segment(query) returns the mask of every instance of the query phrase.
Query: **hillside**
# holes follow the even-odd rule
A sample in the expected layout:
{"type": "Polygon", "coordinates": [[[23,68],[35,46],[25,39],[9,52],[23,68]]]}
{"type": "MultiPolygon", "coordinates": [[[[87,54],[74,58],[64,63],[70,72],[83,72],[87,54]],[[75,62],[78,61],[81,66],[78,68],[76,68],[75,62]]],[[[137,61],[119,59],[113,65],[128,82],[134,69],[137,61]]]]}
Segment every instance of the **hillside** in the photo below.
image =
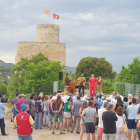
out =
{"type": "Polygon", "coordinates": [[[66,71],[70,73],[70,71],[73,73],[75,73],[76,69],[76,67],[72,67],[66,66],[66,71]]]}
{"type": "Polygon", "coordinates": [[[5,68],[9,68],[14,67],[14,64],[12,63],[5,63],[4,61],[0,60],[0,67],[5,68]]]}
{"type": "Polygon", "coordinates": [[[0,83],[4,83],[4,84],[8,85],[9,80],[10,82],[11,76],[14,75],[10,73],[11,67],[12,67],[15,65],[11,63],[5,63],[4,61],[0,60],[0,83]]]}

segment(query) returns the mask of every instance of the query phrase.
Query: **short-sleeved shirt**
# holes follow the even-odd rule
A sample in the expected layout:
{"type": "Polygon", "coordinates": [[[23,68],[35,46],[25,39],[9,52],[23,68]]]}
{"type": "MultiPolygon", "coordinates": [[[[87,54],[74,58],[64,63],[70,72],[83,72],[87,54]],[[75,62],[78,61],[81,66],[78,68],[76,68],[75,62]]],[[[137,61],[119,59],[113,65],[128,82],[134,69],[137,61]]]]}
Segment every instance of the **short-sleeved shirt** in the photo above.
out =
{"type": "Polygon", "coordinates": [[[19,100],[21,99],[19,98],[15,98],[12,100],[12,104],[15,105],[15,103],[19,100]]]}
{"type": "Polygon", "coordinates": [[[79,109],[81,108],[82,104],[82,102],[78,101],[76,101],[73,106],[74,108],[74,116],[80,116],[79,113],[79,109]]]}
{"type": "Polygon", "coordinates": [[[31,110],[32,102],[32,100],[28,99],[26,99],[27,102],[29,106],[30,111],[31,110]]]}
{"type": "Polygon", "coordinates": [[[140,121],[140,115],[139,113],[136,117],[137,120],[140,121]]]}
{"type": "Polygon", "coordinates": [[[138,106],[135,105],[131,105],[127,107],[128,115],[128,119],[135,119],[136,115],[137,117],[138,108],[139,110],[138,106]]]}
{"type": "Polygon", "coordinates": [[[116,122],[118,118],[117,117],[115,113],[113,112],[109,112],[107,111],[103,113],[102,118],[103,122],[104,132],[106,134],[115,134],[116,132],[116,122]]]}
{"type": "Polygon", "coordinates": [[[98,110],[99,122],[98,127],[103,128],[103,123],[102,116],[104,111],[105,113],[106,109],[107,108],[103,108],[98,110]]]}
{"type": "Polygon", "coordinates": [[[86,118],[85,122],[91,122],[96,123],[94,121],[94,117],[97,116],[97,113],[95,109],[93,108],[87,108],[83,110],[83,114],[84,114],[86,118]]]}
{"type": "Polygon", "coordinates": [[[72,101],[74,104],[77,100],[77,95],[75,95],[74,97],[73,95],[72,101]]]}
{"type": "Polygon", "coordinates": [[[5,106],[4,107],[3,103],[0,102],[0,119],[3,119],[4,118],[4,114],[5,106]]]}
{"type": "Polygon", "coordinates": [[[72,103],[68,102],[66,103],[64,103],[64,112],[71,112],[71,109],[68,109],[68,106],[72,103]]]}
{"type": "Polygon", "coordinates": [[[21,106],[24,102],[27,106],[28,105],[27,101],[23,99],[18,100],[15,104],[17,107],[18,105],[19,110],[19,113],[21,113],[21,106]]]}
{"type": "Polygon", "coordinates": [[[35,103],[35,106],[38,105],[38,112],[42,112],[42,108],[40,100],[39,103],[37,100],[35,103]]]}
{"type": "MultiPolygon", "coordinates": [[[[19,98],[14,98],[12,101],[12,105],[16,105],[14,104],[19,100],[21,99],[19,98]]],[[[20,109],[18,107],[17,105],[17,109],[20,109]]]]}

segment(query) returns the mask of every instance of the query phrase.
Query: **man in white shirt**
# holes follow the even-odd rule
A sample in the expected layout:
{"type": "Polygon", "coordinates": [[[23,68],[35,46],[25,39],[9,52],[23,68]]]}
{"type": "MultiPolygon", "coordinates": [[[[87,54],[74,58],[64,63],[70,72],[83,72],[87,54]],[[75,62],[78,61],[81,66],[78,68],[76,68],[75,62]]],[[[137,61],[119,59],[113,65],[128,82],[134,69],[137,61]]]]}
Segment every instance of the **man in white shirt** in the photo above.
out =
{"type": "Polygon", "coordinates": [[[106,108],[108,103],[106,101],[103,106],[104,107],[98,110],[99,121],[97,133],[97,140],[102,140],[103,130],[103,123],[102,116],[103,112],[107,111],[106,108]]]}

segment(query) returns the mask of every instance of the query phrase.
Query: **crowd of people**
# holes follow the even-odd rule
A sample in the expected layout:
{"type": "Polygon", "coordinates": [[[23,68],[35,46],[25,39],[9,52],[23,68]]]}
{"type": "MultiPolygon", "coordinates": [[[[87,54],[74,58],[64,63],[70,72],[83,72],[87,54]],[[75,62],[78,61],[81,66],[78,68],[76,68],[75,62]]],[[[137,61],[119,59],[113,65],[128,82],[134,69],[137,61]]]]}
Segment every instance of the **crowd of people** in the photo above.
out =
{"type": "MultiPolygon", "coordinates": [[[[85,131],[87,135],[87,140],[90,140],[90,134],[93,140],[103,140],[101,139],[108,140],[124,140],[128,137],[129,140],[133,137],[133,140],[137,140],[137,135],[140,140],[140,101],[139,96],[132,97],[132,95],[128,93],[128,97],[124,97],[114,91],[112,95],[108,95],[96,93],[96,96],[92,97],[85,96],[80,98],[78,91],[74,96],[69,96],[68,92],[62,93],[56,93],[55,91],[53,95],[45,95],[41,92],[39,96],[34,93],[31,95],[27,95],[27,99],[25,99],[25,95],[23,94],[16,93],[16,97],[12,99],[12,103],[13,107],[12,111],[13,113],[12,120],[14,123],[14,129],[17,129],[17,132],[19,140],[25,140],[27,139],[32,140],[33,124],[35,129],[43,129],[44,127],[48,127],[48,129],[52,130],[52,134],[55,135],[55,130],[60,130],[60,135],[65,134],[65,131],[78,134],[80,139],[82,140],[83,135],[85,131]],[[131,135],[133,130],[133,136],[131,135]],[[94,134],[97,133],[97,135],[94,134]]],[[[1,117],[1,110],[6,108],[0,103],[0,121],[3,121],[3,126],[1,126],[1,131],[4,136],[8,135],[5,133],[4,116],[1,117]]]]}

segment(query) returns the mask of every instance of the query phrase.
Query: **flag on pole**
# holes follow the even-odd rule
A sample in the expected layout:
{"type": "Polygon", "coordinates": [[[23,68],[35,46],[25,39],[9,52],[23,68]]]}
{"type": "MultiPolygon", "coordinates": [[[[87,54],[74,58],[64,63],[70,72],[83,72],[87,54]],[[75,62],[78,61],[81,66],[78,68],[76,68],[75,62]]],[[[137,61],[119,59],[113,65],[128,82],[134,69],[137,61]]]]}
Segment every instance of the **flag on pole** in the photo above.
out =
{"type": "Polygon", "coordinates": [[[44,10],[44,14],[50,14],[50,11],[46,10],[44,10]]]}
{"type": "Polygon", "coordinates": [[[53,18],[55,19],[59,19],[59,15],[53,14],[53,18]]]}

